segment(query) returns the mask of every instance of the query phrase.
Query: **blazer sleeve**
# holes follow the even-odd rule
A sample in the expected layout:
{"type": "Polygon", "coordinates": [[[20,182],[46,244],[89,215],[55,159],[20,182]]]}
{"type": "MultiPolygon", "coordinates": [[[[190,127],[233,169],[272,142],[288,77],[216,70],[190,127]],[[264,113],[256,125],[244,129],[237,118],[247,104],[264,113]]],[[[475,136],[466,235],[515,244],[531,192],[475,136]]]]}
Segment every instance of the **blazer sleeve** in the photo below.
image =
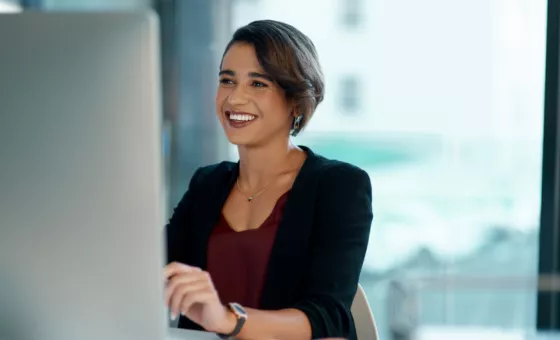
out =
{"type": "Polygon", "coordinates": [[[166,250],[166,263],[169,263],[180,260],[181,248],[181,244],[185,238],[186,228],[188,224],[188,219],[191,213],[193,202],[193,193],[198,182],[202,168],[198,168],[191,178],[188,189],[174,209],[174,211],[165,228],[166,250]]]}
{"type": "Polygon", "coordinates": [[[312,332],[312,338],[335,337],[349,338],[352,327],[351,305],[356,292],[360,274],[368,244],[371,225],[373,219],[371,183],[367,172],[348,164],[342,163],[325,170],[319,183],[316,209],[316,224],[313,231],[307,270],[303,279],[302,298],[294,307],[304,312],[310,321],[312,332]]]}

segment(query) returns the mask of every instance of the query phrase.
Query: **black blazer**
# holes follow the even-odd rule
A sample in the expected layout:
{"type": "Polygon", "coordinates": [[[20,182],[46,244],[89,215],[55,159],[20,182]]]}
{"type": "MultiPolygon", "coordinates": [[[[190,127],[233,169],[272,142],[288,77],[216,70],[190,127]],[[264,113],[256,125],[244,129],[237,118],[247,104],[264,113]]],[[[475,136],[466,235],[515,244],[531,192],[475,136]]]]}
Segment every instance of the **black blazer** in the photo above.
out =
{"type": "MultiPolygon", "coordinates": [[[[304,312],[310,321],[313,338],[342,337],[355,340],[356,334],[350,310],[357,288],[359,277],[368,243],[371,224],[373,218],[371,182],[367,173],[359,168],[343,162],[327,159],[315,154],[306,147],[300,147],[307,152],[308,156],[296,178],[286,204],[273,247],[261,299],[261,308],[265,310],[276,310],[286,308],[295,308],[304,312]]],[[[215,165],[199,168],[192,177],[188,190],[176,208],[166,228],[168,262],[176,261],[206,269],[207,247],[209,237],[220,216],[222,208],[238,176],[238,163],[223,162],[215,165]]],[[[183,317],[179,321],[179,328],[201,329],[198,325],[183,317]]]]}

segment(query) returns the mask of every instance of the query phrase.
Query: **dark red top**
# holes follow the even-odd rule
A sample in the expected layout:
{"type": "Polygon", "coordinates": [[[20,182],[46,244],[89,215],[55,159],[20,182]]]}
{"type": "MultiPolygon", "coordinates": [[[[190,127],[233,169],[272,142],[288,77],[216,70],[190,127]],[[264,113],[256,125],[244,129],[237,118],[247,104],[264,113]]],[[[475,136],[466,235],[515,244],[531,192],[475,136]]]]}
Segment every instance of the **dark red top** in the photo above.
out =
{"type": "Polygon", "coordinates": [[[211,277],[222,303],[226,304],[231,302],[235,302],[250,308],[259,308],[270,255],[277,231],[288,196],[288,191],[278,199],[271,213],[258,229],[237,232],[232,230],[222,213],[217,225],[213,230],[209,240],[207,252],[207,270],[211,277]]]}

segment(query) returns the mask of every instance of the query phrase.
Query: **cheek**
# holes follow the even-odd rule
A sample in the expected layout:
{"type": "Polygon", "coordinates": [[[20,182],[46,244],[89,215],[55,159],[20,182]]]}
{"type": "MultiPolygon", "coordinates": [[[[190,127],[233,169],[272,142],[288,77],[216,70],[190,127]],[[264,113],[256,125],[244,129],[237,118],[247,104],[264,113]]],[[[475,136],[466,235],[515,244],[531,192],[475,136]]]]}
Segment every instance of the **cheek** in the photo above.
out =
{"type": "Polygon", "coordinates": [[[287,104],[283,98],[275,98],[267,102],[267,107],[268,111],[274,116],[274,120],[280,124],[284,124],[290,121],[290,108],[287,104]]]}
{"type": "Polygon", "coordinates": [[[216,112],[221,112],[222,107],[228,95],[226,90],[222,88],[219,87],[216,92],[215,100],[216,108],[216,112]]]}
{"type": "Polygon", "coordinates": [[[266,116],[277,121],[283,121],[289,118],[289,112],[290,110],[285,100],[280,96],[276,94],[271,95],[270,93],[260,95],[255,95],[253,98],[259,109],[266,116]]]}

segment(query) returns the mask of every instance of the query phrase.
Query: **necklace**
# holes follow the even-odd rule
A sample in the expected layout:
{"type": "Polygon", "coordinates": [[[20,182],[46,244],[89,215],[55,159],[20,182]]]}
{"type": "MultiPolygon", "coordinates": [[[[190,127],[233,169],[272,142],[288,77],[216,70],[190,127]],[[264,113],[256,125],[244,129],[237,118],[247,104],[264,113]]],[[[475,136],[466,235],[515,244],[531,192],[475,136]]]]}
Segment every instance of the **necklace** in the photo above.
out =
{"type": "MultiPolygon", "coordinates": [[[[247,201],[250,202],[266,191],[275,181],[272,181],[255,194],[248,196],[244,193],[240,186],[239,181],[239,176],[236,181],[236,186],[239,192],[245,197],[246,197],[247,201]]],[[[289,170],[287,170],[280,173],[277,177],[299,170],[299,168],[295,169],[289,170]]]]}

